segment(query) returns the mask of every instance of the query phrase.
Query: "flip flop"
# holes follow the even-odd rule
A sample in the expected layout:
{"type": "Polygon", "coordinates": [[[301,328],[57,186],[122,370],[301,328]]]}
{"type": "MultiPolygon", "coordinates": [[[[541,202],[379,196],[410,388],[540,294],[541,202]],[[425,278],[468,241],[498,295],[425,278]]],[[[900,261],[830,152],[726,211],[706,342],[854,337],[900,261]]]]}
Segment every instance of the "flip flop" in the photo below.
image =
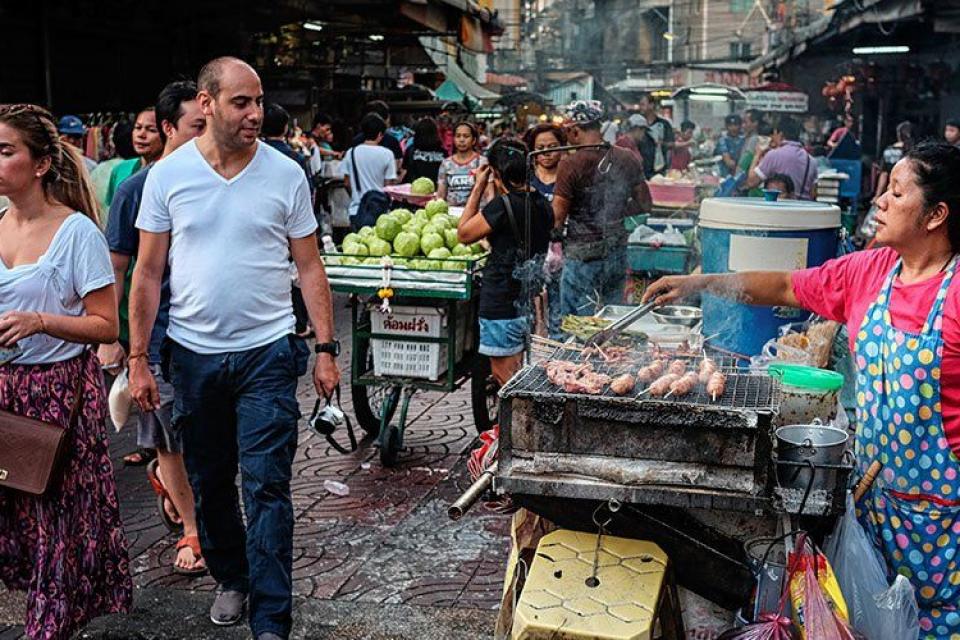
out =
{"type": "Polygon", "coordinates": [[[153,459],[147,466],[146,472],[149,481],[153,489],[157,496],[157,505],[159,514],[162,521],[169,531],[176,533],[182,531],[183,526],[182,519],[167,491],[157,475],[158,459],[153,459]],[[169,503],[171,509],[181,521],[177,522],[168,512],[167,503],[169,503]]]}
{"type": "Polygon", "coordinates": [[[124,456],[122,459],[125,466],[142,466],[147,464],[156,459],[156,454],[155,450],[143,449],[139,449],[124,456]]]}
{"type": "MultiPolygon", "coordinates": [[[[195,535],[191,536],[184,536],[178,542],[176,546],[177,553],[184,548],[190,548],[194,555],[195,562],[203,561],[203,557],[198,536],[195,535]]],[[[196,577],[204,575],[208,572],[208,568],[205,566],[192,569],[184,569],[174,564],[173,570],[176,574],[189,577],[196,577]]]]}

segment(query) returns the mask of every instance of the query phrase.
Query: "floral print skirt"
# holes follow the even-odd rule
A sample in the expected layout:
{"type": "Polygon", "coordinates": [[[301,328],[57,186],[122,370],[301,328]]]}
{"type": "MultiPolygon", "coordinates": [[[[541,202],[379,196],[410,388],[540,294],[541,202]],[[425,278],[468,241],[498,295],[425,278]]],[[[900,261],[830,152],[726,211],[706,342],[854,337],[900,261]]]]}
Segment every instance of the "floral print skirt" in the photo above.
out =
{"type": "Polygon", "coordinates": [[[90,349],[79,357],[58,363],[39,365],[0,364],[0,409],[68,427],[78,378],[83,379],[79,420],[67,436],[65,459],[47,494],[38,497],[0,488],[0,578],[8,589],[28,591],[26,634],[32,640],[65,640],[95,616],[128,611],[133,597],[126,538],[122,528],[115,481],[106,438],[106,398],[99,363],[90,349]]]}

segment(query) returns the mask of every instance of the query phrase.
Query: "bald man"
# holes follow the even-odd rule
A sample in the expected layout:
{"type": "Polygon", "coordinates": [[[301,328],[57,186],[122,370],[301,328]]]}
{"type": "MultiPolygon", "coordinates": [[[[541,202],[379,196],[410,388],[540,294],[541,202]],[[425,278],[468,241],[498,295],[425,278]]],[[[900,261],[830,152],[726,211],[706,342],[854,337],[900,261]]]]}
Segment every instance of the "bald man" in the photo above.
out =
{"type": "Polygon", "coordinates": [[[309,188],[301,166],[258,139],[263,115],[263,90],[257,73],[242,60],[226,57],[213,60],[200,70],[198,100],[207,123],[204,135],[184,145],[155,166],[147,178],[137,224],[142,237],[131,297],[130,383],[132,394],[144,412],[158,407],[157,386],[146,357],[151,329],[156,317],[163,267],[170,266],[170,311],[164,362],[178,401],[174,409],[174,427],[182,432],[186,465],[195,494],[201,551],[220,589],[209,616],[214,624],[226,626],[239,622],[248,601],[250,625],[256,640],[286,640],[291,628],[293,512],[290,495],[291,467],[297,443],[297,378],[308,370],[309,349],[295,334],[288,259],[291,255],[299,273],[303,296],[318,339],[313,380],[318,393],[328,397],[339,383],[330,289],[319,254],[309,188]],[[234,482],[239,468],[247,525],[244,529],[234,482]]]}

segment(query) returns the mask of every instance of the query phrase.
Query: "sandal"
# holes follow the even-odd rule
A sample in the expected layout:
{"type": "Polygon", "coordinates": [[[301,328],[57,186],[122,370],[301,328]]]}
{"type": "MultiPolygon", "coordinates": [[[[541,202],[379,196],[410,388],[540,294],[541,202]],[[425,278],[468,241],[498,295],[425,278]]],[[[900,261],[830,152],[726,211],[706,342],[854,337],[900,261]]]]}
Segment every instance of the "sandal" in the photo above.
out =
{"type": "Polygon", "coordinates": [[[152,449],[145,449],[141,448],[126,455],[122,458],[124,466],[141,466],[149,464],[152,461],[156,459],[156,451],[152,449]]]}
{"type": "MultiPolygon", "coordinates": [[[[198,535],[183,536],[177,543],[176,548],[178,555],[180,550],[185,548],[189,548],[193,554],[196,564],[204,561],[200,545],[198,535]]],[[[206,565],[192,569],[185,569],[173,564],[173,570],[175,574],[191,577],[196,577],[204,575],[209,571],[206,565]]]]}
{"type": "Polygon", "coordinates": [[[154,459],[147,466],[146,472],[149,481],[153,489],[157,496],[157,505],[160,517],[166,527],[172,532],[177,533],[182,531],[183,525],[182,519],[175,506],[168,492],[160,480],[157,472],[158,464],[158,460],[154,459]],[[171,515],[171,511],[176,515],[171,515]]]}

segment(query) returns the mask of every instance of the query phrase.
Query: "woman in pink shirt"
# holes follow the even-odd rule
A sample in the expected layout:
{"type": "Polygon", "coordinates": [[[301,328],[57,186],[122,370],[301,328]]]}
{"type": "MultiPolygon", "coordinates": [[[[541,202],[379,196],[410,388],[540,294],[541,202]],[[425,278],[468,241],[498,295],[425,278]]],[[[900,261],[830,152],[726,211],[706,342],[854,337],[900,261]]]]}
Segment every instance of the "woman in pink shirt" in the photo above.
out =
{"type": "Polygon", "coordinates": [[[855,450],[861,474],[876,460],[883,465],[878,479],[858,507],[861,521],[894,573],[905,575],[915,585],[920,609],[921,639],[944,640],[960,635],[960,557],[960,364],[960,286],[954,281],[960,245],[960,148],[933,142],[912,149],[893,167],[888,188],[877,201],[877,239],[885,248],[851,254],[811,269],[793,272],[757,272],[665,278],[652,285],[643,297],[664,304],[703,290],[755,304],[803,307],[848,326],[857,367],[857,422],[855,450]]]}

